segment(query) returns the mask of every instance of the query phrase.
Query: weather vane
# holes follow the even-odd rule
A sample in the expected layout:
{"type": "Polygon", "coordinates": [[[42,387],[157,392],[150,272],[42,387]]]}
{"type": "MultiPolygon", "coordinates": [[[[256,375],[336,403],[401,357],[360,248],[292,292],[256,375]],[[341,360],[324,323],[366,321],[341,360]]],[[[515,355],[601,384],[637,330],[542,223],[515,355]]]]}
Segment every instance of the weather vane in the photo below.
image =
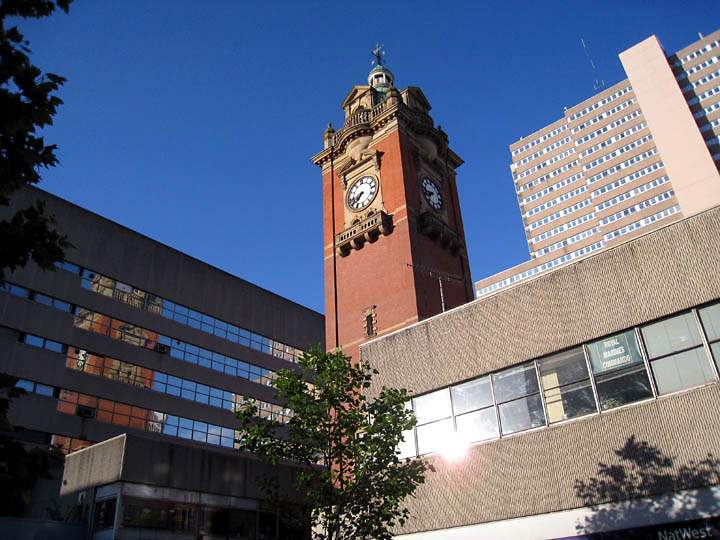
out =
{"type": "Polygon", "coordinates": [[[371,64],[376,64],[380,66],[384,66],[384,60],[385,52],[383,49],[383,45],[377,42],[375,48],[371,52],[374,58],[371,62],[371,64]]]}

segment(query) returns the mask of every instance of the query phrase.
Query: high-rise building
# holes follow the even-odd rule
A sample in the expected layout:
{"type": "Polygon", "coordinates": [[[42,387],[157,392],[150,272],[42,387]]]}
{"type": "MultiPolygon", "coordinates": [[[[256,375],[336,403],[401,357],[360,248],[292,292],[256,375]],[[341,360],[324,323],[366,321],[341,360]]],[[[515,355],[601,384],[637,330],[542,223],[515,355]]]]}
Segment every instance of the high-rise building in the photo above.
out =
{"type": "Polygon", "coordinates": [[[419,87],[411,87],[401,90],[395,89],[393,76],[377,52],[378,65],[369,73],[367,85],[355,85],[341,104],[345,114],[344,126],[335,132],[330,126],[324,136],[324,149],[312,159],[321,168],[323,177],[326,323],[326,343],[329,348],[340,346],[352,357],[362,341],[392,331],[472,300],[472,287],[456,184],[456,170],[463,162],[450,148],[447,135],[435,125],[429,113],[431,105],[419,87]]]}
{"type": "MultiPolygon", "coordinates": [[[[225,531],[216,521],[237,519],[227,513],[239,508],[238,521],[255,523],[263,496],[251,479],[262,466],[250,457],[237,454],[236,411],[247,398],[256,402],[260,417],[286,421],[290,412],[277,399],[271,384],[279,369],[297,369],[297,359],[309,346],[323,346],[324,316],[45,192],[30,188],[13,194],[11,211],[41,199],[75,247],[67,251],[67,260],[51,273],[30,264],[9,274],[0,289],[0,371],[16,377],[27,394],[13,400],[9,414],[15,438],[29,444],[56,445],[68,454],[107,439],[127,434],[111,456],[127,484],[123,493],[104,491],[92,511],[99,520],[99,510],[111,504],[120,516],[114,528],[148,527],[186,533],[194,538],[208,527],[225,531]],[[167,517],[175,511],[185,517],[181,523],[167,517]],[[226,467],[222,482],[212,476],[226,467]],[[133,463],[126,463],[123,452],[133,456],[133,463]],[[192,474],[184,469],[198,467],[192,474]]],[[[107,484],[112,459],[106,458],[99,470],[100,485],[107,484]]],[[[114,527],[106,514],[104,523],[93,526],[114,527]]],[[[137,537],[127,530],[113,537],[137,537]]],[[[80,487],[88,487],[87,478],[81,478],[80,487]]],[[[274,516],[265,517],[273,527],[274,516]]],[[[32,514],[43,515],[44,507],[32,514]]]]}
{"type": "Polygon", "coordinates": [[[512,163],[510,167],[521,212],[531,260],[476,282],[476,296],[481,297],[600,250],[611,247],[720,203],[720,34],[719,30],[668,56],[654,35],[619,55],[628,78],[565,110],[561,118],[510,145],[512,163]]]}

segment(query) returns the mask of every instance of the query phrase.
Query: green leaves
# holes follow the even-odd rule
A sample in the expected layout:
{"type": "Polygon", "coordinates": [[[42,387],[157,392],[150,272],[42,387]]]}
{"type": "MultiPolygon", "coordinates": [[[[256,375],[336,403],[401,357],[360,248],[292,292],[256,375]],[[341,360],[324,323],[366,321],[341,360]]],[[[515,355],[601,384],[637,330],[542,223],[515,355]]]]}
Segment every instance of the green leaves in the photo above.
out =
{"type": "Polygon", "coordinates": [[[304,494],[308,508],[307,516],[313,527],[323,529],[316,537],[322,540],[371,539],[383,540],[392,538],[391,529],[405,522],[409,513],[402,503],[424,480],[427,465],[421,460],[400,460],[396,449],[401,441],[403,432],[414,427],[415,417],[404,405],[410,399],[406,390],[383,388],[376,399],[369,401],[363,392],[372,386],[372,376],[378,373],[366,361],[355,364],[340,351],[329,353],[316,349],[306,353],[300,360],[297,371],[281,370],[274,384],[278,396],[294,414],[286,426],[272,421],[257,420],[257,409],[252,402],[246,402],[238,416],[241,426],[241,449],[257,455],[274,464],[286,459],[301,468],[295,479],[296,487],[304,494]]]}
{"type": "MultiPolygon", "coordinates": [[[[7,206],[12,193],[24,186],[40,182],[40,169],[57,166],[56,145],[47,145],[39,132],[53,123],[53,119],[62,100],[55,94],[66,80],[62,77],[52,73],[45,74],[30,62],[28,43],[17,27],[5,28],[5,18],[10,17],[48,17],[57,7],[67,12],[70,1],[26,0],[1,0],[0,5],[0,205],[7,206]]],[[[43,205],[37,204],[15,214],[10,220],[0,222],[0,245],[4,246],[0,260],[0,282],[2,282],[4,270],[22,266],[32,259],[47,269],[64,256],[64,249],[71,245],[49,226],[54,223],[52,217],[45,215],[43,205]],[[28,231],[17,230],[19,226],[28,227],[28,231]]]]}

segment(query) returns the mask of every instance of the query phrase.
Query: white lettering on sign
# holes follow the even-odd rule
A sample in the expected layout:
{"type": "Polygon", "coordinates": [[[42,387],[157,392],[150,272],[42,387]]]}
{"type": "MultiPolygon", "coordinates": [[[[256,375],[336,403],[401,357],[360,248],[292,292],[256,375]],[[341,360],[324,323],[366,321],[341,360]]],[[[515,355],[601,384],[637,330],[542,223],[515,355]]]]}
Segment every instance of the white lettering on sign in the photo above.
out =
{"type": "Polygon", "coordinates": [[[658,540],[676,540],[712,538],[712,531],[710,525],[706,525],[699,527],[678,527],[672,530],[666,531],[658,531],[658,540]]]}

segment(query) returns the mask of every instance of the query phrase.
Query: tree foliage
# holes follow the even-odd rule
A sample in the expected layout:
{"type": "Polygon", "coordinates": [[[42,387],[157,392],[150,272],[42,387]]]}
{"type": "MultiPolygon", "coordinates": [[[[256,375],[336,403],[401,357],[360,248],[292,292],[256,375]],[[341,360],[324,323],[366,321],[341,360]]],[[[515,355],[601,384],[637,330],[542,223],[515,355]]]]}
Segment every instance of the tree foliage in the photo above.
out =
{"type": "Polygon", "coordinates": [[[405,405],[409,398],[407,390],[382,388],[374,400],[367,399],[365,393],[372,385],[372,376],[378,373],[365,362],[355,365],[341,352],[326,353],[316,350],[304,354],[299,363],[300,371],[280,370],[274,383],[278,396],[293,413],[286,426],[274,421],[257,420],[258,408],[251,402],[246,402],[238,416],[241,422],[241,449],[263,457],[275,466],[285,459],[299,466],[300,470],[295,479],[295,487],[305,496],[306,514],[319,540],[390,539],[392,527],[404,524],[409,514],[403,502],[424,480],[427,464],[421,460],[401,460],[396,449],[401,441],[403,432],[415,426],[415,416],[405,405]]]}
{"type": "MultiPolygon", "coordinates": [[[[0,434],[0,486],[4,486],[0,491],[0,516],[21,517],[30,500],[33,486],[39,478],[51,478],[50,469],[62,459],[62,455],[56,450],[39,447],[27,448],[21,443],[6,434],[0,434]]],[[[10,432],[12,428],[7,415],[11,400],[26,393],[23,389],[15,387],[18,379],[4,373],[0,373],[0,432],[10,432]]]]}
{"type": "MultiPolygon", "coordinates": [[[[56,145],[48,145],[41,134],[42,130],[53,123],[53,118],[62,100],[55,94],[65,81],[64,77],[51,73],[44,73],[31,62],[29,44],[16,26],[6,27],[8,18],[39,18],[49,16],[58,8],[68,11],[71,0],[0,0],[0,206],[9,206],[11,194],[24,186],[39,183],[41,169],[57,165],[56,145]]],[[[55,262],[63,259],[65,249],[71,246],[66,238],[53,230],[54,218],[46,214],[43,203],[37,202],[33,206],[19,211],[8,220],[0,220],[0,244],[3,248],[0,258],[0,283],[4,276],[4,272],[24,265],[31,259],[44,269],[53,268],[55,262]]]]}

